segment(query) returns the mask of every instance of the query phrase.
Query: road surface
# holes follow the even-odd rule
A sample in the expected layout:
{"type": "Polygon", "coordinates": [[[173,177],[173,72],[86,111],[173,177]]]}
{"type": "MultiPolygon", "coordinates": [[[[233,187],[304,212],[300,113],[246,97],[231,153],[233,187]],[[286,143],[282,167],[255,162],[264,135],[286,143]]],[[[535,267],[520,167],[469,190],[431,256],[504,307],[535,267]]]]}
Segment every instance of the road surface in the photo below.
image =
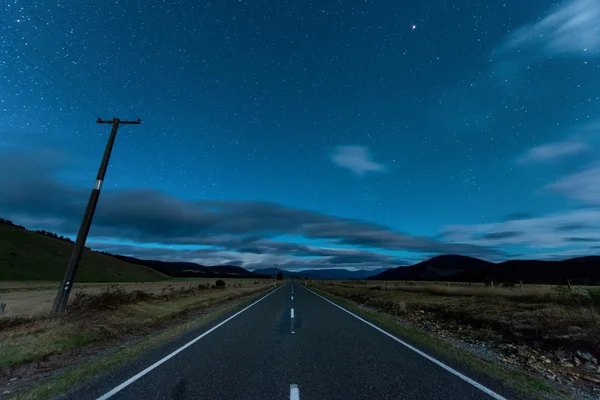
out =
{"type": "Polygon", "coordinates": [[[318,400],[399,399],[503,399],[498,389],[482,385],[448,366],[409,347],[295,282],[289,282],[239,311],[140,358],[137,362],[68,394],[65,398],[78,399],[202,400],[206,399],[275,400],[289,399],[318,400]]]}

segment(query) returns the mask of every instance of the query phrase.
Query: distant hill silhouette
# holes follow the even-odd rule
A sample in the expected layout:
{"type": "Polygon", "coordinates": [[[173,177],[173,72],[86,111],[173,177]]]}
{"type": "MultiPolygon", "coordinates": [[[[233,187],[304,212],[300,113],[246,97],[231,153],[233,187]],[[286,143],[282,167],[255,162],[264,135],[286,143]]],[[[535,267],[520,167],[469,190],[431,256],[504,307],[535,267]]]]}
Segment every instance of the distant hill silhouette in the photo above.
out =
{"type": "Polygon", "coordinates": [[[435,257],[411,266],[403,266],[387,270],[379,274],[366,278],[370,280],[418,280],[478,282],[494,281],[499,282],[517,282],[543,284],[565,284],[568,279],[572,284],[591,285],[600,284],[600,256],[579,257],[560,261],[518,260],[512,260],[499,263],[493,263],[471,257],[455,255],[444,255],[435,257]]]}
{"type": "Polygon", "coordinates": [[[173,262],[154,260],[144,260],[133,257],[110,254],[116,258],[134,264],[143,265],[149,267],[166,275],[174,277],[197,277],[220,278],[265,278],[268,276],[251,272],[241,267],[229,265],[207,266],[189,262],[173,262]]]}
{"type": "Polygon", "coordinates": [[[362,279],[379,273],[385,271],[385,269],[367,270],[358,270],[354,271],[346,269],[334,268],[315,270],[304,270],[296,271],[280,270],[275,268],[268,268],[264,269],[258,269],[253,272],[273,277],[280,271],[281,271],[285,277],[298,278],[323,279],[338,279],[342,280],[351,279],[362,279]]]}

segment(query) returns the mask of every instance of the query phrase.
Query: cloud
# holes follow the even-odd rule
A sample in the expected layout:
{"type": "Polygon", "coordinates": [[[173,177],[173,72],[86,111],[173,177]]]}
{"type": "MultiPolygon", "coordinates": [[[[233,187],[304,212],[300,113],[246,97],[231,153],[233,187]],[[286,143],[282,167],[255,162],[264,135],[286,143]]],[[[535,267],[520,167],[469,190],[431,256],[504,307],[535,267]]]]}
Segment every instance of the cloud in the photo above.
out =
{"type": "Polygon", "coordinates": [[[339,146],[334,152],[332,156],[332,162],[337,165],[348,169],[360,175],[370,171],[373,172],[383,172],[385,169],[384,165],[374,162],[371,158],[368,149],[362,146],[339,146]]]}
{"type": "Polygon", "coordinates": [[[393,257],[359,250],[345,249],[313,249],[312,254],[325,253],[321,258],[303,258],[295,255],[281,254],[260,254],[229,250],[207,249],[192,250],[155,247],[141,247],[129,245],[98,243],[91,242],[87,245],[94,249],[107,252],[140,258],[167,261],[177,261],[194,262],[204,265],[236,265],[251,269],[266,268],[276,266],[288,269],[327,268],[356,268],[367,269],[396,267],[407,262],[393,257]]]}
{"type": "Polygon", "coordinates": [[[522,233],[520,232],[508,231],[506,232],[496,232],[488,233],[482,236],[483,239],[491,239],[489,240],[498,239],[505,239],[517,237],[521,235],[522,233]]]}
{"type": "MultiPolygon", "coordinates": [[[[595,72],[591,69],[581,70],[580,57],[600,57],[600,3],[596,0],[568,0],[542,14],[531,23],[520,26],[505,37],[484,59],[491,61],[489,68],[459,81],[456,85],[443,89],[432,111],[434,115],[432,128],[438,127],[441,121],[455,133],[480,132],[495,129],[515,129],[519,126],[527,126],[529,131],[536,128],[543,132],[566,116],[570,104],[579,107],[595,92],[595,72]],[[563,84],[564,80],[575,73],[589,90],[573,91],[572,86],[563,84]],[[534,108],[548,111],[547,118],[536,122],[535,127],[531,126],[530,113],[534,108]],[[556,102],[548,103],[547,98],[562,98],[562,107],[558,107],[556,102]],[[541,62],[548,59],[555,61],[541,62]]],[[[589,110],[593,106],[583,106],[589,110]]]]}
{"type": "MultiPolygon", "coordinates": [[[[457,253],[483,257],[503,254],[498,250],[460,243],[447,243],[428,237],[415,236],[395,231],[386,226],[356,219],[338,217],[307,210],[296,209],[273,203],[252,201],[226,201],[216,200],[186,201],[154,190],[142,189],[106,190],[101,195],[90,233],[92,239],[125,240],[147,244],[176,245],[205,245],[215,247],[220,257],[232,257],[230,252],[246,254],[244,262],[282,255],[297,257],[322,257],[329,262],[342,262],[353,259],[359,263],[382,263],[394,259],[364,250],[330,249],[310,247],[299,243],[282,243],[272,239],[284,235],[292,235],[313,240],[322,240],[334,246],[350,245],[359,248],[373,248],[389,250],[401,250],[428,254],[457,253]]],[[[90,192],[60,184],[52,175],[57,168],[44,168],[42,158],[35,154],[6,157],[0,154],[0,187],[4,188],[0,200],[0,215],[16,222],[29,221],[28,227],[44,229],[63,234],[75,234],[90,192]],[[9,171],[23,171],[16,180],[9,171]]]]}
{"type": "Polygon", "coordinates": [[[600,56],[600,3],[596,0],[572,0],[552,9],[550,13],[534,23],[523,26],[510,35],[499,49],[499,53],[514,52],[520,53],[525,52],[542,55],[548,57],[560,55],[570,55],[596,57],[600,56]]]}
{"type": "Polygon", "coordinates": [[[524,164],[524,163],[539,162],[551,162],[563,158],[579,154],[587,150],[588,150],[588,145],[584,143],[573,141],[566,141],[564,142],[560,142],[552,143],[532,148],[519,158],[518,162],[524,164]]]}
{"type": "Polygon", "coordinates": [[[548,185],[547,189],[551,190],[573,200],[577,200],[590,205],[600,205],[600,166],[595,166],[576,173],[566,176],[560,179],[555,183],[548,185]]]}
{"type": "Polygon", "coordinates": [[[526,247],[532,249],[557,249],[575,246],[584,246],[593,240],[600,240],[600,210],[591,208],[567,212],[548,214],[537,217],[486,224],[466,225],[452,225],[444,227],[441,232],[446,241],[456,241],[473,245],[502,247],[511,246],[526,247]],[[572,240],[576,238],[587,238],[583,240],[572,240]]]}

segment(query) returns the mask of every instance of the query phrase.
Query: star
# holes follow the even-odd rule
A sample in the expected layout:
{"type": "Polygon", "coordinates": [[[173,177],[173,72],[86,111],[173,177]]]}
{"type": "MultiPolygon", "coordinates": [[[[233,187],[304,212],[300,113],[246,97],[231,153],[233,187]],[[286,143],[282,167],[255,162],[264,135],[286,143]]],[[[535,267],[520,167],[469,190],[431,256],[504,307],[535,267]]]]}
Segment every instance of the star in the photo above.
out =
{"type": "Polygon", "coordinates": [[[411,26],[412,30],[416,30],[417,26],[414,24],[411,26]]]}

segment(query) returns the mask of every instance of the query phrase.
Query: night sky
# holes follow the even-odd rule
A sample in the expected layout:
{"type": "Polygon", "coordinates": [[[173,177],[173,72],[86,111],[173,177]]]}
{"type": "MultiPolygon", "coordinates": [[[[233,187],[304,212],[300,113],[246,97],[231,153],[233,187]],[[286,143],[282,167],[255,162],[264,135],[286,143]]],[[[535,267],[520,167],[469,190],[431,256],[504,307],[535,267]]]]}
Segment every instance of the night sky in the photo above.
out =
{"type": "Polygon", "coordinates": [[[88,242],[92,248],[147,258],[192,260],[203,264],[232,263],[252,269],[276,265],[286,268],[375,268],[411,263],[439,254],[458,253],[496,261],[515,258],[563,258],[600,253],[600,3],[594,0],[322,1],[65,0],[57,1],[9,0],[0,9],[0,216],[34,229],[43,229],[75,237],[111,126],[96,124],[96,118],[142,119],[143,125],[121,126],[88,242]]]}

